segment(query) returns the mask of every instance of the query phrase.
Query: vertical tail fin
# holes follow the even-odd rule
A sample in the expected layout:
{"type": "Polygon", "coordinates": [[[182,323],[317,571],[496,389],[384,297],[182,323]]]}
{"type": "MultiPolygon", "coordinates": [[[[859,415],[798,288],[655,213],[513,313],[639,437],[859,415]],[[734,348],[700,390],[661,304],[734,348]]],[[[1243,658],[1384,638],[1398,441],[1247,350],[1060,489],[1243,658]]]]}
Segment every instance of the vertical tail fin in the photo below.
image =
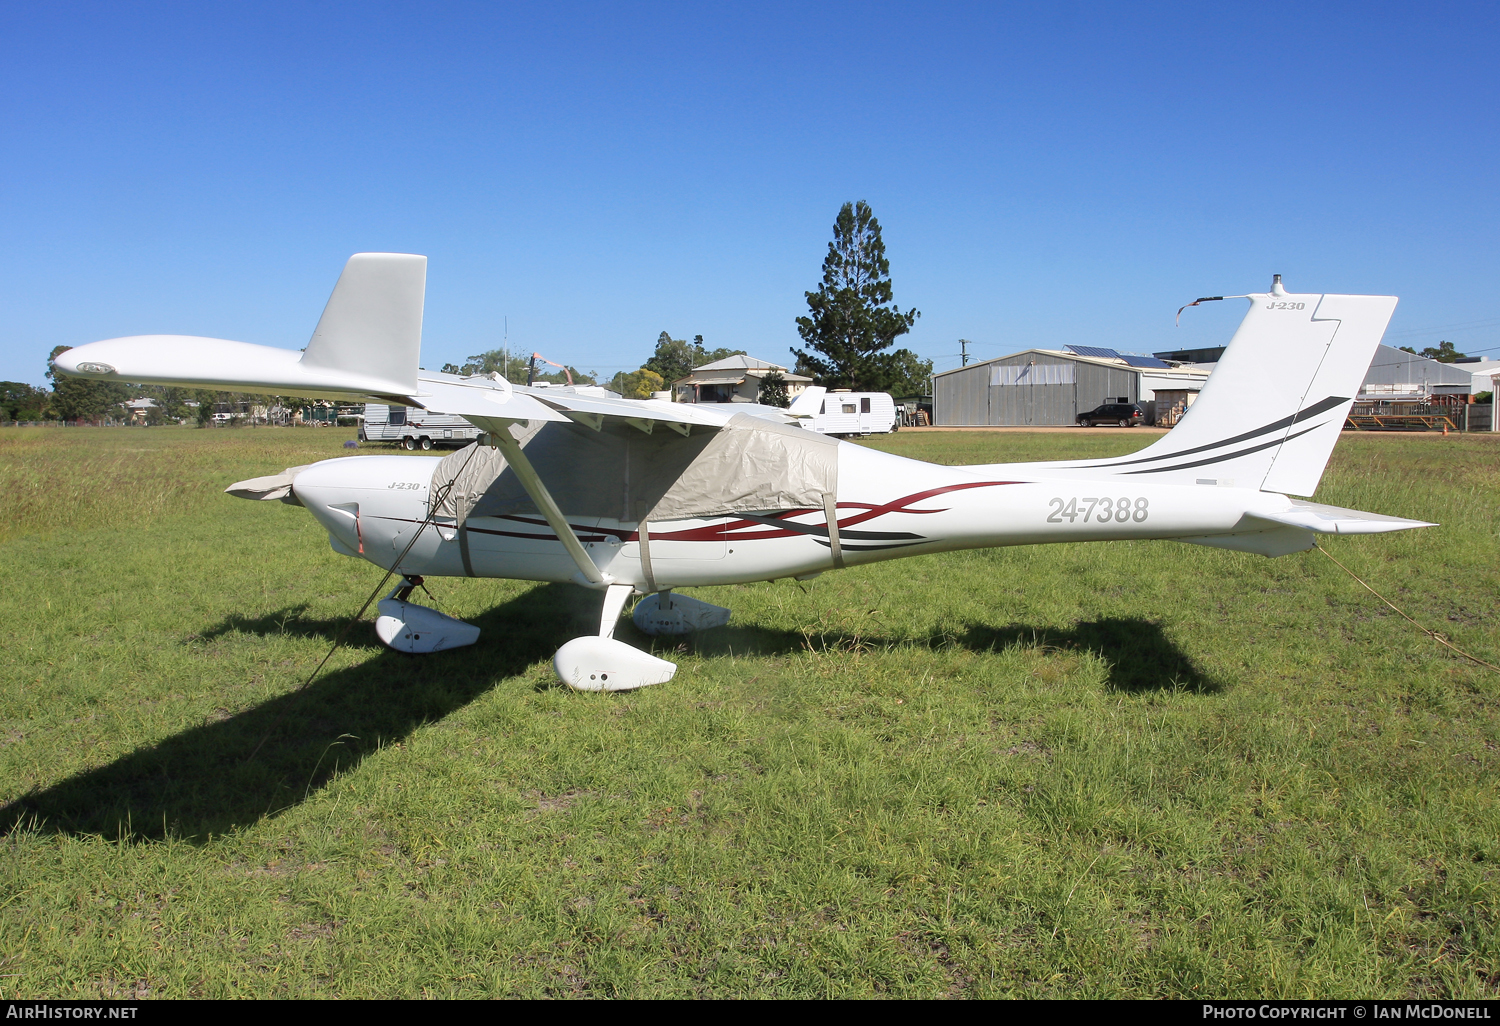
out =
{"type": "Polygon", "coordinates": [[[1133,459],[1139,464],[1121,471],[1159,479],[1188,477],[1299,495],[1310,495],[1314,491],[1397,302],[1396,297],[1284,293],[1277,287],[1271,293],[1250,295],[1250,309],[1194,405],[1171,433],[1133,459]]]}
{"type": "Polygon", "coordinates": [[[815,416],[820,410],[822,401],[827,389],[822,386],[808,386],[796,399],[792,401],[787,411],[789,416],[802,418],[815,416]]]}
{"type": "Polygon", "coordinates": [[[1171,484],[1215,484],[1308,496],[1314,491],[1396,305],[1396,297],[1284,293],[1277,282],[1270,293],[1249,295],[1250,309],[1193,406],[1171,432],[1144,450],[1127,456],[1103,460],[1033,465],[1057,474],[1088,477],[1125,476],[1171,484]]]}
{"type": "MultiPolygon", "coordinates": [[[[1272,463],[1260,485],[1260,490],[1308,496],[1315,490],[1397,304],[1396,297],[1340,295],[1322,295],[1308,320],[1310,324],[1332,325],[1335,331],[1301,396],[1281,444],[1272,449],[1272,463]]],[[[1296,352],[1304,367],[1311,363],[1312,352],[1296,352]]],[[[1275,296],[1259,307],[1274,315],[1275,296]]]]}
{"type": "Polygon", "coordinates": [[[355,372],[376,379],[404,385],[406,394],[415,394],[417,388],[427,257],[418,255],[389,253],[357,253],[348,260],[300,362],[310,368],[355,372]]]}

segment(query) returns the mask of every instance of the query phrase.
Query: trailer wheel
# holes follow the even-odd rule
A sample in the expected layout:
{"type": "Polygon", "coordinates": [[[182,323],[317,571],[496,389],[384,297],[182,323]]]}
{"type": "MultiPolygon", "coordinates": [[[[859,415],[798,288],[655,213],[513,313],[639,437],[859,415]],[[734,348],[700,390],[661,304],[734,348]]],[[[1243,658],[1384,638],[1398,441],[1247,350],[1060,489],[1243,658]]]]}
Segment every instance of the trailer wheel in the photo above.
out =
{"type": "Polygon", "coordinates": [[[416,443],[414,438],[410,436],[405,436],[402,440],[402,447],[408,451],[413,451],[416,447],[416,443]]]}
{"type": "Polygon", "coordinates": [[[433,443],[431,439],[425,435],[420,438],[420,448],[424,451],[430,451],[433,447],[433,443]]]}

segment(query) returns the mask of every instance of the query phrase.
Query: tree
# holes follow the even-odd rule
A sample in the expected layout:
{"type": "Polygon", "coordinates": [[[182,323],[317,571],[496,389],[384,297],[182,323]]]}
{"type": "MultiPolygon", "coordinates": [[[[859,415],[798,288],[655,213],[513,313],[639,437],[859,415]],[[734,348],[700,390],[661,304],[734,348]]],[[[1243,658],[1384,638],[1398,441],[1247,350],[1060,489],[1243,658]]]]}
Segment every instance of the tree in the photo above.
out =
{"type": "Polygon", "coordinates": [[[611,387],[625,398],[636,399],[650,399],[653,392],[665,390],[666,386],[660,374],[646,367],[643,367],[634,372],[619,372],[611,382],[611,387]]]}
{"type": "Polygon", "coordinates": [[[863,387],[867,390],[888,392],[894,397],[924,396],[928,394],[934,367],[932,360],[924,360],[911,350],[902,348],[881,359],[880,363],[871,373],[863,387]]]}
{"type": "Polygon", "coordinates": [[[55,374],[50,362],[71,346],[57,346],[51,351],[46,377],[53,379],[52,404],[62,420],[99,420],[118,404],[128,399],[128,391],[123,383],[99,381],[55,374]]]}
{"type": "Polygon", "coordinates": [[[1424,348],[1419,355],[1443,363],[1452,363],[1459,359],[1465,358],[1466,354],[1457,351],[1452,343],[1447,341],[1440,341],[1437,346],[1424,348]]]}
{"type": "Polygon", "coordinates": [[[47,391],[25,383],[4,381],[0,383],[0,419],[19,421],[42,421],[49,397],[47,391]]]}
{"type": "Polygon", "coordinates": [[[650,399],[653,392],[666,390],[666,385],[659,374],[643,366],[634,372],[619,371],[611,380],[608,387],[625,398],[638,399],[650,399]]]}
{"type": "Polygon", "coordinates": [[[787,390],[784,376],[778,371],[773,371],[761,378],[757,399],[760,404],[780,408],[786,408],[790,406],[790,400],[787,390]]]}
{"type": "Polygon", "coordinates": [[[1424,348],[1420,353],[1410,346],[1399,346],[1398,350],[1443,363],[1452,363],[1460,359],[1464,359],[1467,355],[1457,351],[1451,342],[1445,341],[1440,341],[1437,346],[1424,348]]]}
{"type": "Polygon", "coordinates": [[[689,374],[698,363],[696,358],[699,354],[691,344],[684,340],[671,338],[668,332],[662,331],[659,335],[653,355],[641,366],[659,375],[664,382],[672,382],[689,374]]]}
{"type": "Polygon", "coordinates": [[[196,418],[200,428],[211,426],[216,411],[215,406],[218,401],[225,401],[220,398],[220,393],[200,389],[195,391],[195,400],[198,404],[196,412],[196,418]]]}
{"type": "Polygon", "coordinates": [[[467,357],[464,365],[444,364],[441,372],[468,376],[478,374],[498,373],[511,383],[525,384],[530,353],[522,354],[511,353],[505,350],[492,350],[467,357]]]}
{"type": "Polygon", "coordinates": [[[702,335],[695,335],[691,343],[685,340],[672,338],[668,332],[663,331],[659,334],[654,353],[643,365],[642,369],[653,371],[669,384],[686,376],[696,368],[735,355],[746,355],[745,351],[740,349],[718,348],[711,351],[707,350],[702,335]]]}
{"type": "Polygon", "coordinates": [[[819,385],[864,389],[899,376],[898,366],[906,359],[895,353],[885,353],[897,337],[908,332],[920,314],[915,308],[903,314],[895,304],[881,228],[867,202],[844,203],[834,224],[834,238],[823,263],[823,279],[817,291],[805,293],[810,315],[797,318],[797,330],[809,350],[793,349],[800,367],[805,367],[819,385]]]}
{"type": "MultiPolygon", "coordinates": [[[[445,362],[440,372],[466,376],[497,373],[513,384],[527,384],[531,353],[512,353],[505,350],[493,350],[468,357],[462,366],[445,362]]],[[[544,371],[545,364],[539,362],[533,381],[556,383],[567,383],[569,373],[574,384],[596,384],[597,376],[593,373],[586,373],[571,365],[567,365],[567,372],[557,370],[549,373],[544,371]]]]}
{"type": "MultiPolygon", "coordinates": [[[[182,422],[194,416],[194,410],[187,403],[193,398],[195,390],[178,386],[140,385],[130,387],[131,398],[152,398],[156,405],[147,409],[146,420],[148,424],[157,424],[169,421],[182,422]]],[[[277,400],[289,403],[293,400],[277,400]]]]}

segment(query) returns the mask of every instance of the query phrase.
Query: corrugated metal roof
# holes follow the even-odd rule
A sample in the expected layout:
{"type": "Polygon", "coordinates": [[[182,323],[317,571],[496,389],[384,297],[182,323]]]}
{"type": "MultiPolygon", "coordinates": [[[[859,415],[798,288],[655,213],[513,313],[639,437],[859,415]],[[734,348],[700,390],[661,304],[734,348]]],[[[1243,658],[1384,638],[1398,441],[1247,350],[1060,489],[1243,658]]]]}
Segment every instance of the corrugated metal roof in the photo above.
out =
{"type": "Polygon", "coordinates": [[[742,354],[738,354],[702,365],[694,370],[766,369],[776,368],[784,371],[786,368],[780,365],[765,361],[742,354]]]}
{"type": "Polygon", "coordinates": [[[1031,354],[1037,354],[1059,360],[1075,361],[1115,369],[1136,371],[1140,368],[1130,368],[1121,362],[1121,358],[1104,358],[1084,356],[1060,350],[1033,348],[984,361],[980,361],[945,371],[934,373],[935,377],[972,370],[977,367],[1031,354]]]}
{"type": "Polygon", "coordinates": [[[1364,379],[1364,385],[1472,385],[1472,372],[1458,366],[1441,363],[1382,344],[1378,348],[1364,379]]]}

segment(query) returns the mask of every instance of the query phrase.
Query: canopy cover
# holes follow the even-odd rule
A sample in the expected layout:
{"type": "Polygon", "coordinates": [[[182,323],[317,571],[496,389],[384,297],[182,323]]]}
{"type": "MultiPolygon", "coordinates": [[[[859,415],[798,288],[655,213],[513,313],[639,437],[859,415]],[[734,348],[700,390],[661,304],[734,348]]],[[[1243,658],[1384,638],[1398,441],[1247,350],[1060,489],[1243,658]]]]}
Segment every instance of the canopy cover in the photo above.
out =
{"type": "MultiPolygon", "coordinates": [[[[697,428],[687,437],[665,429],[648,434],[611,420],[600,430],[573,423],[536,424],[526,430],[510,429],[559,507],[569,516],[609,518],[625,522],[657,521],[717,516],[739,512],[823,507],[823,495],[837,492],[837,440],[741,413],[715,432],[697,428]]],[[[439,503],[433,514],[463,523],[469,517],[539,512],[498,449],[470,445],[443,459],[433,476],[430,493],[439,503]]]]}
{"type": "Polygon", "coordinates": [[[730,420],[652,508],[646,520],[655,521],[726,515],[731,513],[802,508],[823,508],[825,495],[837,493],[837,440],[794,426],[775,423],[741,413],[730,420]]]}

